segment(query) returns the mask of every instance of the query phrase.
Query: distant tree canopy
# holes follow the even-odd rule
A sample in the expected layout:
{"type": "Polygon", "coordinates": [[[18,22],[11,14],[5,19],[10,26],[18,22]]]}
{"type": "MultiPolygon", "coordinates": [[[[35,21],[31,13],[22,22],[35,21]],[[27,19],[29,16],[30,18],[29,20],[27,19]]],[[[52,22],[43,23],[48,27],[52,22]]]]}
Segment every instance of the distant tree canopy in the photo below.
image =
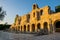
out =
{"type": "Polygon", "coordinates": [[[56,12],[60,12],[60,5],[59,5],[55,7],[55,10],[56,12]]]}
{"type": "Polygon", "coordinates": [[[9,29],[11,25],[1,24],[0,25],[0,30],[4,30],[9,29]]]}
{"type": "MultiPolygon", "coordinates": [[[[1,22],[4,18],[6,14],[6,11],[3,10],[1,6],[0,8],[0,20],[1,22]]],[[[10,25],[2,24],[0,24],[0,30],[6,29],[10,27],[10,25]]]]}
{"type": "Polygon", "coordinates": [[[0,20],[1,22],[4,18],[6,14],[6,11],[3,10],[1,6],[0,8],[0,20]]]}

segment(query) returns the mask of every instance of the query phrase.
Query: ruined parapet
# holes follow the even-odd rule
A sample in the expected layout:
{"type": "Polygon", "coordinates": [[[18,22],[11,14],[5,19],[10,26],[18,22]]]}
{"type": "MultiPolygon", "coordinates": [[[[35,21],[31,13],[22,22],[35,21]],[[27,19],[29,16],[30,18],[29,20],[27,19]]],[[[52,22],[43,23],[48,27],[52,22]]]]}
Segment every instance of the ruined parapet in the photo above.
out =
{"type": "Polygon", "coordinates": [[[37,8],[39,8],[37,4],[33,4],[32,8],[33,10],[37,8]]]}

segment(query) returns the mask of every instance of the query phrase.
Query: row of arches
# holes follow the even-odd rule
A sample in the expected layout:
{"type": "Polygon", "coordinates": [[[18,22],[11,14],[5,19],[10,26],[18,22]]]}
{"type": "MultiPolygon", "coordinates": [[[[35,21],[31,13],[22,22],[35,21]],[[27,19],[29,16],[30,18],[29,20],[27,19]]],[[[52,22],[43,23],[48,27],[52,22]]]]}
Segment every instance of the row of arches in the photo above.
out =
{"type": "MultiPolygon", "coordinates": [[[[24,26],[24,32],[26,32],[26,27],[27,29],[27,31],[30,32],[30,26],[32,30],[32,32],[35,32],[35,26],[36,28],[35,24],[31,24],[33,25],[26,25],[28,26],[24,25],[23,28],[24,26]]],[[[42,25],[44,25],[44,30],[46,31],[47,30],[48,32],[48,23],[46,22],[42,25]]],[[[40,31],[41,27],[41,24],[39,22],[37,25],[37,31],[40,31]]],[[[22,25],[20,29],[21,29],[22,32],[22,25]]]]}
{"type": "MultiPolygon", "coordinates": [[[[39,32],[41,29],[41,24],[39,22],[37,25],[33,24],[29,25],[29,23],[26,27],[26,25],[21,26],[23,25],[19,26],[17,27],[19,28],[15,27],[17,28],[13,27],[12,26],[13,30],[18,30],[22,32],[23,29],[24,32],[28,31],[26,32],[31,32],[32,29],[32,32],[36,32],[35,31],[39,32]],[[37,31],[36,29],[37,26],[37,31]],[[27,29],[27,30],[26,31],[26,29],[27,29]],[[30,29],[31,29],[31,30],[30,31],[30,29]]],[[[56,32],[60,32],[60,21],[56,21],[52,24],[49,24],[46,22],[43,23],[43,29],[46,33],[47,32],[49,31],[48,26],[49,26],[51,32],[54,32],[52,31],[56,32]]]]}

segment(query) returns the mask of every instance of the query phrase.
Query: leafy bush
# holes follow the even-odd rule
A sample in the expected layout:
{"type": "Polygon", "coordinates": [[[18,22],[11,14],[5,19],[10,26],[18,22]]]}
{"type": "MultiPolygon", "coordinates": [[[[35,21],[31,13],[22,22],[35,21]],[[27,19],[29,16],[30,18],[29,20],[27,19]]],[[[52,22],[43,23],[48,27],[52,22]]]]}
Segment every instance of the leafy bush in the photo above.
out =
{"type": "Polygon", "coordinates": [[[56,12],[60,12],[60,5],[59,5],[55,7],[55,10],[56,12]]]}
{"type": "Polygon", "coordinates": [[[8,25],[0,24],[0,30],[4,30],[9,29],[11,25],[8,25]]]}

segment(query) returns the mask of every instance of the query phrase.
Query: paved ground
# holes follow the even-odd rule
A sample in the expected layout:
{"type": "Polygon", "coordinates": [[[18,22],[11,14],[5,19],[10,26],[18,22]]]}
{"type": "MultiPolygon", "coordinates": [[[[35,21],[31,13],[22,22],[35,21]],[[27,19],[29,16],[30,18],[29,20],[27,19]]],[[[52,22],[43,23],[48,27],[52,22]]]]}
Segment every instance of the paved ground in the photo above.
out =
{"type": "Polygon", "coordinates": [[[43,36],[39,35],[41,36],[36,36],[29,34],[17,34],[11,33],[0,31],[0,40],[60,40],[60,33],[56,33],[48,35],[41,35],[43,36]]]}

